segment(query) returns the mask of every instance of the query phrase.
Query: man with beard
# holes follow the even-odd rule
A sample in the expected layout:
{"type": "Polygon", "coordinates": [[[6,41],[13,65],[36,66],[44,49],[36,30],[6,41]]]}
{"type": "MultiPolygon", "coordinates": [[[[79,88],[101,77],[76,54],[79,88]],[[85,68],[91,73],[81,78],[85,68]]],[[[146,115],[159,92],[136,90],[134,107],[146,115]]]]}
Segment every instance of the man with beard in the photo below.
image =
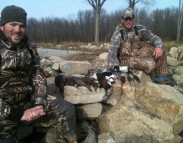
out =
{"type": "Polygon", "coordinates": [[[169,85],[174,86],[173,82],[168,78],[168,74],[167,61],[165,53],[165,49],[163,48],[163,44],[161,39],[144,26],[139,24],[135,24],[135,17],[134,12],[132,8],[126,8],[122,13],[122,15],[121,24],[117,26],[117,27],[111,39],[109,52],[107,60],[103,71],[107,71],[112,70],[116,63],[120,66],[128,66],[130,69],[134,69],[143,71],[146,73],[150,74],[154,82],[160,84],[165,84],[169,85]],[[143,42],[144,41],[149,44],[145,45],[143,42]]]}
{"type": "Polygon", "coordinates": [[[15,134],[17,126],[25,125],[35,127],[42,127],[56,130],[56,142],[61,143],[65,142],[72,143],[76,143],[75,124],[75,111],[74,107],[71,103],[66,101],[62,99],[56,99],[50,102],[47,101],[46,92],[46,81],[43,70],[40,67],[40,59],[37,50],[36,46],[30,41],[26,34],[26,30],[27,14],[23,8],[12,5],[4,8],[1,13],[0,26],[0,142],[7,143],[14,143],[16,138],[15,134]]]}

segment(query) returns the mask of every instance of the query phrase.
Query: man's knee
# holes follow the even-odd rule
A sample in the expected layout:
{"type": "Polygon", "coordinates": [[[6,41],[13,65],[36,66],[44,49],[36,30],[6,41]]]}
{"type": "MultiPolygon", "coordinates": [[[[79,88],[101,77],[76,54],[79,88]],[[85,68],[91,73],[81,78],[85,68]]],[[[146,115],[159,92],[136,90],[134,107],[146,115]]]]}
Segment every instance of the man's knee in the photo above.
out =
{"type": "Polygon", "coordinates": [[[75,108],[73,104],[63,99],[59,98],[60,99],[55,99],[57,100],[53,101],[54,106],[58,107],[57,108],[57,111],[61,114],[67,117],[67,118],[71,116],[75,116],[75,108]]]}

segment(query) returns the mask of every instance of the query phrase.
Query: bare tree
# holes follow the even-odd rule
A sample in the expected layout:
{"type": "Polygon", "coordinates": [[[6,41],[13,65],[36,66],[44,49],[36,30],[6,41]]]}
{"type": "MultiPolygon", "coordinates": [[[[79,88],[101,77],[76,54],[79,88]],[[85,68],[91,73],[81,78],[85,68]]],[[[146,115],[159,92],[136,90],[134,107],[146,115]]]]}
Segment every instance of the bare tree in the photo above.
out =
{"type": "Polygon", "coordinates": [[[127,0],[128,4],[129,2],[129,7],[132,7],[130,8],[135,9],[135,5],[138,3],[142,3],[148,5],[146,4],[151,4],[151,2],[155,1],[153,0],[127,0]]]}
{"type": "Polygon", "coordinates": [[[177,42],[181,41],[180,40],[180,34],[182,22],[183,14],[183,5],[182,0],[179,0],[179,10],[178,14],[177,27],[177,42]]]}
{"type": "MultiPolygon", "coordinates": [[[[28,19],[27,26],[27,33],[31,39],[35,42],[44,42],[49,43],[51,42],[56,44],[69,41],[78,42],[89,42],[94,40],[95,31],[93,30],[95,27],[95,16],[92,9],[85,11],[80,11],[77,18],[73,20],[71,19],[67,19],[55,17],[50,17],[38,19],[32,18],[28,19]]],[[[165,40],[177,40],[177,21],[179,13],[179,7],[170,7],[172,8],[161,9],[157,9],[150,12],[147,12],[144,8],[142,9],[135,8],[137,19],[137,23],[140,23],[148,27],[154,33],[155,33],[165,40]]],[[[117,10],[109,14],[102,8],[100,15],[101,18],[100,23],[103,27],[100,27],[100,42],[105,42],[109,41],[116,27],[116,23],[120,23],[121,14],[121,10],[117,10]]],[[[179,31],[180,37],[180,41],[182,42],[183,31],[181,27],[180,33],[179,31]]]]}
{"type": "Polygon", "coordinates": [[[106,0],[87,0],[88,3],[92,6],[95,13],[95,36],[94,40],[95,38],[95,43],[99,43],[99,38],[100,32],[99,34],[100,28],[99,30],[100,24],[100,15],[101,9],[106,0]]]}

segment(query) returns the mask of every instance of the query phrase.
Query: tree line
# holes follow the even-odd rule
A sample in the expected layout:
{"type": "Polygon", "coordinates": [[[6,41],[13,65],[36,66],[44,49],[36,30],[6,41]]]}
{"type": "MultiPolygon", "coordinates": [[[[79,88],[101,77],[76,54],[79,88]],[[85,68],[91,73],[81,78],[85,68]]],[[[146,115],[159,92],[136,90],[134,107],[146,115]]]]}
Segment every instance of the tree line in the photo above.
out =
{"type": "MultiPolygon", "coordinates": [[[[38,19],[34,18],[29,18],[27,24],[27,28],[28,34],[31,39],[36,42],[44,42],[61,43],[66,41],[81,42],[95,42],[95,13],[91,10],[87,10],[85,11],[79,11],[75,19],[69,19],[54,17],[50,17],[38,19]]],[[[137,23],[144,25],[150,29],[154,33],[155,33],[163,39],[166,40],[176,40],[177,32],[177,22],[179,10],[180,9],[173,7],[169,8],[163,9],[157,9],[153,11],[149,12],[145,9],[135,9],[135,18],[137,23]]],[[[121,10],[117,10],[111,13],[107,13],[105,9],[102,9],[100,13],[100,33],[99,42],[109,42],[112,35],[117,25],[120,24],[121,18],[121,10]]],[[[183,41],[183,29],[180,32],[180,40],[183,41]]]]}

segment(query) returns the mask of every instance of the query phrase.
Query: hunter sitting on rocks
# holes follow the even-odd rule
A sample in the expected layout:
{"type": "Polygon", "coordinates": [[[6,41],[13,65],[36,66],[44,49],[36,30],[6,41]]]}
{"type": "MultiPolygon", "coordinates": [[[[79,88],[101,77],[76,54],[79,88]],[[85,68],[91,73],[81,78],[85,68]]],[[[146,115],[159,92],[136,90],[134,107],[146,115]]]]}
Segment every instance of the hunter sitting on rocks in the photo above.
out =
{"type": "Polygon", "coordinates": [[[135,24],[135,18],[133,9],[130,8],[126,8],[122,13],[121,25],[118,25],[111,39],[109,52],[106,64],[105,63],[104,71],[110,71],[114,67],[116,63],[120,66],[127,66],[133,69],[140,70],[145,72],[151,75],[155,75],[153,77],[154,82],[160,84],[167,84],[172,86],[174,85],[172,81],[167,77],[168,75],[167,61],[162,41],[158,36],[154,34],[144,26],[143,25],[135,24]],[[142,47],[142,41],[146,41],[149,45],[147,46],[142,47]]]}
{"type": "MultiPolygon", "coordinates": [[[[51,138],[53,143],[63,143],[61,142],[73,143],[77,142],[76,139],[76,134],[75,130],[76,126],[75,119],[75,108],[71,103],[60,98],[48,102],[47,98],[46,89],[46,81],[43,70],[40,67],[40,59],[37,50],[36,46],[32,44],[32,43],[26,35],[26,26],[27,14],[24,9],[13,5],[4,8],[1,13],[0,26],[0,142],[7,143],[15,143],[15,139],[17,142],[16,128],[24,126],[29,126],[34,128],[45,128],[47,131],[54,130],[55,139],[51,138]]],[[[26,132],[28,131],[24,130],[26,132]]]]}

